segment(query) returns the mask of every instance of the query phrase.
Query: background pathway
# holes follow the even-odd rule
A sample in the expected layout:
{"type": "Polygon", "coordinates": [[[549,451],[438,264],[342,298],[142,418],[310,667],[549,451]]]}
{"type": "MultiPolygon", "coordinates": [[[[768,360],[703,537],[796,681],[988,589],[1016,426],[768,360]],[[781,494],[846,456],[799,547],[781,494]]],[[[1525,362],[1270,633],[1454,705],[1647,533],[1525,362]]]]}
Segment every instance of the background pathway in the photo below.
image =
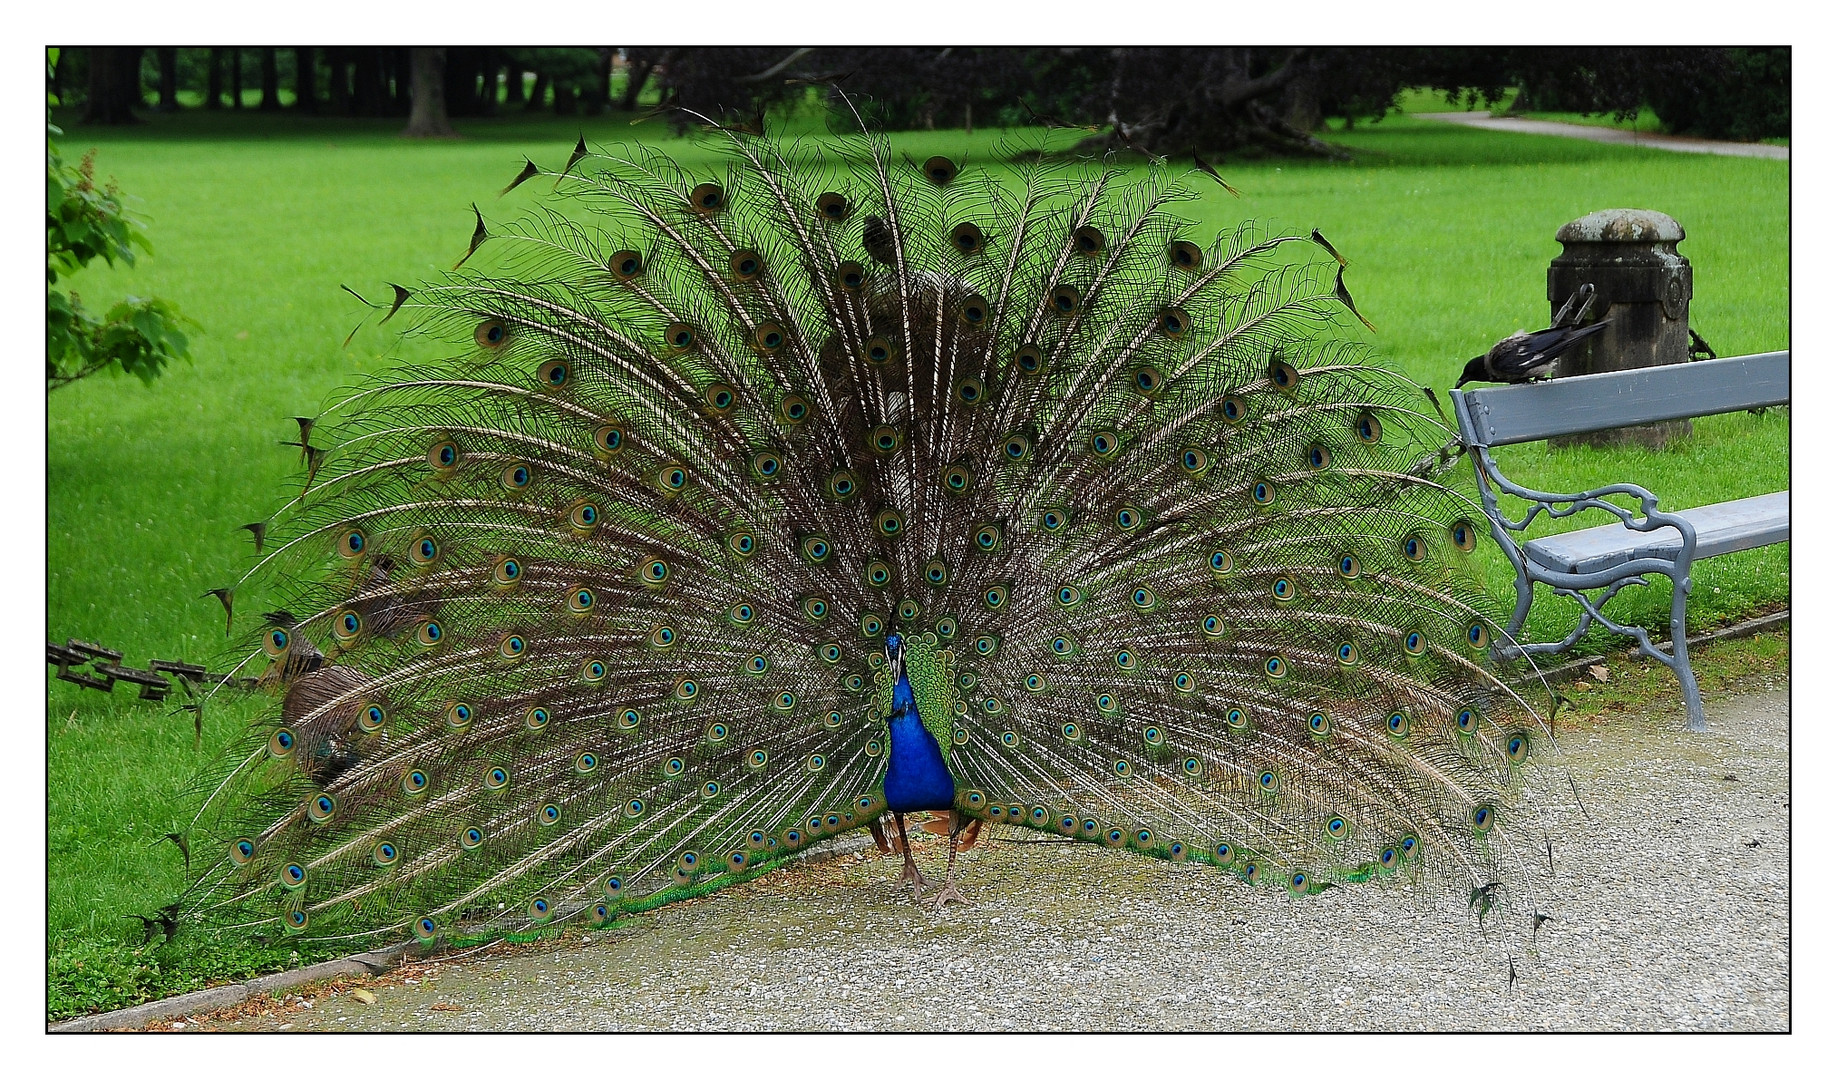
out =
{"type": "Polygon", "coordinates": [[[1733,142],[1561,122],[1491,116],[1484,111],[1465,112],[1414,113],[1415,118],[1435,120],[1492,130],[1558,136],[1691,153],[1789,160],[1789,147],[1765,144],[1733,142]]]}

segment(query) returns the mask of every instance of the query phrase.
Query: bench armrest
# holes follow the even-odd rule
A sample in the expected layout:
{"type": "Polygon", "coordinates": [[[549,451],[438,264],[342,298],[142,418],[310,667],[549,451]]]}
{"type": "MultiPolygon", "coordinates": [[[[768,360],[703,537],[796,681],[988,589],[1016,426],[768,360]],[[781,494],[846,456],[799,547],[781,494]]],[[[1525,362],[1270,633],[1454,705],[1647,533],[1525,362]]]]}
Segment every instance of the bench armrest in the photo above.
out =
{"type": "Polygon", "coordinates": [[[1646,533],[1666,526],[1678,529],[1683,540],[1679,562],[1686,567],[1693,558],[1696,545],[1695,528],[1687,519],[1658,510],[1658,496],[1637,484],[1619,483],[1576,493],[1547,492],[1522,486],[1504,476],[1485,446],[1471,446],[1483,507],[1494,528],[1495,539],[1503,546],[1518,547],[1507,532],[1524,532],[1541,512],[1554,519],[1567,518],[1585,510],[1600,510],[1614,515],[1628,529],[1646,533]],[[1524,516],[1516,520],[1506,517],[1499,507],[1493,488],[1531,503],[1524,516]],[[1639,508],[1635,511],[1606,500],[1611,495],[1631,496],[1639,500],[1639,508]]]}

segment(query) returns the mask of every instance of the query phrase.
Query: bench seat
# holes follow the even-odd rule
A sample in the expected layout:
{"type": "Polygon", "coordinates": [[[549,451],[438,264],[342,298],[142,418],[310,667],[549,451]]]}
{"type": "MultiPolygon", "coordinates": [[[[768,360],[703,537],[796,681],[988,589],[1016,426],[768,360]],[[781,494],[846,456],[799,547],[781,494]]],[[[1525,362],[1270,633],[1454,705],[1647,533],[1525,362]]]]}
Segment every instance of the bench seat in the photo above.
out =
{"type": "MultiPolygon", "coordinates": [[[[1636,559],[1655,558],[1676,561],[1683,541],[1677,529],[1667,526],[1643,533],[1615,523],[1546,537],[1523,544],[1524,554],[1545,568],[1561,573],[1590,574],[1636,559]]],[[[1784,491],[1683,510],[1669,512],[1689,522],[1697,532],[1696,560],[1789,540],[1789,492],[1784,491]]]]}

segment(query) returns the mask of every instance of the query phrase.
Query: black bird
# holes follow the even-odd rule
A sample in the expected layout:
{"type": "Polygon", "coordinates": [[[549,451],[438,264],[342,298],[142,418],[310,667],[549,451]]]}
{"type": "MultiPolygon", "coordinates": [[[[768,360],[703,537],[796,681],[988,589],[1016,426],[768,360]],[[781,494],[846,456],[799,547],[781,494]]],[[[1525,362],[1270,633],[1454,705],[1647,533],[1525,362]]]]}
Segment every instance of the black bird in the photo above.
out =
{"type": "Polygon", "coordinates": [[[1487,352],[1468,361],[1455,388],[1470,382],[1499,382],[1516,384],[1549,377],[1561,357],[1583,341],[1607,328],[1609,319],[1586,326],[1578,327],[1554,326],[1531,333],[1518,332],[1500,341],[1487,352]]]}

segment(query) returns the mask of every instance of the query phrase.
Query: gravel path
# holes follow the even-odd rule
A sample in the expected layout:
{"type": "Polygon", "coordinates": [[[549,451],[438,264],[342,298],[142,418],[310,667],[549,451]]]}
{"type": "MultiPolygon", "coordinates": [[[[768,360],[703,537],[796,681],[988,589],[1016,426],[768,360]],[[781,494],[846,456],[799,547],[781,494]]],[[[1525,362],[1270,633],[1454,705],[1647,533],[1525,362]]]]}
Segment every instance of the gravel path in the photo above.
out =
{"type": "MultiPolygon", "coordinates": [[[[1784,679],[1709,703],[1710,735],[1690,737],[1676,705],[1568,733],[1564,759],[1588,809],[1584,818],[1559,775],[1540,794],[1552,804],[1558,898],[1531,954],[1493,925],[1482,935],[1461,896],[1432,883],[1337,889],[1297,901],[1278,888],[1246,888],[1206,866],[1176,866],[1081,845],[985,843],[960,858],[961,881],[980,906],[936,916],[895,897],[896,861],[870,852],[788,869],[700,900],[641,915],[625,928],[412,969],[363,984],[374,1005],[328,989],[231,1022],[185,1023],[188,1030],[737,1030],[1340,1029],[1785,1030],[1788,1026],[1788,690],[1784,679]]],[[[942,852],[920,851],[927,869],[942,852]]]]}
{"type": "Polygon", "coordinates": [[[1690,153],[1785,160],[1790,158],[1789,147],[1766,144],[1734,142],[1559,122],[1492,116],[1485,112],[1414,113],[1417,118],[1436,120],[1492,130],[1558,136],[1690,153]]]}

